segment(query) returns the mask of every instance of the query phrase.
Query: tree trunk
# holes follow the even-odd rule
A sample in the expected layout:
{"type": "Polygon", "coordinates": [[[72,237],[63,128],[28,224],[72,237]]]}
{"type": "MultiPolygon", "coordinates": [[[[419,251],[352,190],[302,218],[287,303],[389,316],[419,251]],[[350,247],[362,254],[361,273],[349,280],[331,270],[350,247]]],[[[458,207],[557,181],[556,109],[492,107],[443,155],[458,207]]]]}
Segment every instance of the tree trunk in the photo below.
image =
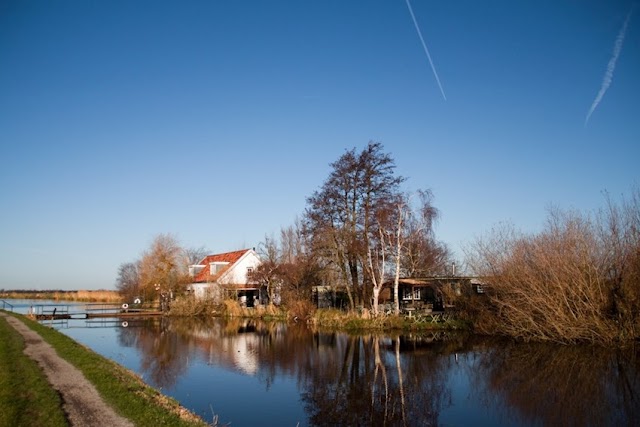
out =
{"type": "Polygon", "coordinates": [[[378,316],[379,312],[379,306],[378,302],[380,291],[380,287],[378,286],[374,286],[373,289],[373,295],[372,308],[374,315],[378,316]]]}
{"type": "Polygon", "coordinates": [[[395,276],[393,289],[394,307],[394,312],[397,316],[398,315],[400,314],[399,293],[399,274],[397,271],[395,276]]]}
{"type": "Polygon", "coordinates": [[[403,217],[404,214],[403,209],[404,205],[402,203],[398,205],[398,221],[396,231],[396,243],[395,264],[394,285],[393,289],[394,295],[394,311],[395,315],[400,315],[399,290],[399,282],[401,263],[401,255],[403,239],[402,240],[403,217]]]}
{"type": "Polygon", "coordinates": [[[359,277],[357,265],[357,262],[353,260],[349,260],[349,267],[351,279],[351,286],[354,293],[356,297],[355,301],[352,301],[352,305],[351,309],[355,309],[354,303],[358,306],[361,302],[362,295],[359,291],[358,293],[359,277]]]}

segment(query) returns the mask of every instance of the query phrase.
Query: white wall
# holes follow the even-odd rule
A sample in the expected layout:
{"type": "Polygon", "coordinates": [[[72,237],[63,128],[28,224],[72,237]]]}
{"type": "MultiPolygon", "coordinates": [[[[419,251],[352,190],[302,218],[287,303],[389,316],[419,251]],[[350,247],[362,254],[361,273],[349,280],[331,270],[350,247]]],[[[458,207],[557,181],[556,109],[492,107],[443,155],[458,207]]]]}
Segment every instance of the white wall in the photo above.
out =
{"type": "Polygon", "coordinates": [[[220,278],[219,282],[227,284],[247,284],[247,268],[251,267],[255,270],[259,266],[261,262],[256,253],[252,250],[250,250],[228,271],[220,278]]]}
{"type": "Polygon", "coordinates": [[[206,298],[210,287],[210,283],[193,283],[189,285],[194,294],[195,298],[206,298]]]}

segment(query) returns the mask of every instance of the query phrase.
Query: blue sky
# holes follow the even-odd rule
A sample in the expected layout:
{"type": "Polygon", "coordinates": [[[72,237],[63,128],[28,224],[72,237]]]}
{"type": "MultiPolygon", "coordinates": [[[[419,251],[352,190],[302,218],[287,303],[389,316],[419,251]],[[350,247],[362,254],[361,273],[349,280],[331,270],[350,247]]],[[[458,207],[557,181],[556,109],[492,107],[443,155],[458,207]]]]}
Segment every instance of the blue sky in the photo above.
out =
{"type": "Polygon", "coordinates": [[[616,198],[640,183],[640,6],[631,14],[608,88],[585,127],[585,117],[601,87],[616,41],[632,6],[632,1],[419,1],[410,2],[447,98],[442,96],[404,0],[328,1],[40,1],[4,0],[0,5],[0,288],[81,289],[113,288],[119,264],[136,259],[158,233],[174,233],[183,245],[219,252],[255,246],[303,213],[307,197],[323,183],[333,162],[347,149],[364,147],[369,140],[381,141],[396,160],[398,174],[408,177],[407,190],[431,188],[441,215],[436,234],[463,259],[462,247],[500,222],[509,221],[525,231],[540,229],[550,205],[590,211],[603,205],[603,190],[616,198]]]}

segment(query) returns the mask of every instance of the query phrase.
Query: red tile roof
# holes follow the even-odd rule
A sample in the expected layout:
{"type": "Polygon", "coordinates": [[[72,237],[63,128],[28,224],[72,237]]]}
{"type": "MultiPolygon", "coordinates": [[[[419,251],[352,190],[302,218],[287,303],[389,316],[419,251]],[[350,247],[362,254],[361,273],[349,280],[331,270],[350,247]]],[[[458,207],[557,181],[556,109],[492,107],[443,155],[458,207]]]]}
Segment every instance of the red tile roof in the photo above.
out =
{"type": "Polygon", "coordinates": [[[246,253],[252,249],[245,249],[236,251],[218,254],[209,255],[197,264],[206,266],[205,268],[195,275],[194,280],[195,283],[204,282],[211,282],[216,280],[232,266],[246,253]],[[211,275],[209,265],[216,262],[225,262],[229,264],[215,275],[211,275]]]}

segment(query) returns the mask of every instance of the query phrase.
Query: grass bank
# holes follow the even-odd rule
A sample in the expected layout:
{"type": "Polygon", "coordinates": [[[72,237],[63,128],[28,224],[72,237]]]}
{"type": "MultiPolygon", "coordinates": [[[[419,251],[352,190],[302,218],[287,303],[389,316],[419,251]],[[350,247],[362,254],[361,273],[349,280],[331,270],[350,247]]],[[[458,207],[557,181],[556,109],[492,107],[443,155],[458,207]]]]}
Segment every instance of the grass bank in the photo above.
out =
{"type": "MultiPolygon", "coordinates": [[[[58,355],[77,367],[96,388],[104,400],[120,414],[140,426],[152,425],[157,426],[185,427],[208,426],[203,420],[179,405],[176,401],[163,395],[155,389],[147,385],[135,374],[112,361],[97,354],[68,337],[48,327],[42,325],[23,316],[10,313],[19,319],[36,332],[55,349],[58,355]]],[[[30,421],[28,425],[50,425],[30,421]]],[[[13,357],[9,355],[6,363],[12,364],[13,357]]],[[[22,381],[22,372],[14,369],[17,374],[22,381]]],[[[12,423],[4,424],[0,425],[15,425],[12,423]]],[[[5,320],[4,325],[10,328],[5,320]]]]}
{"type": "Polygon", "coordinates": [[[312,316],[308,318],[307,322],[318,327],[323,327],[341,329],[353,332],[377,330],[408,331],[449,330],[468,330],[471,328],[469,323],[462,321],[450,316],[431,315],[403,316],[388,315],[370,316],[367,311],[363,313],[355,312],[347,312],[335,309],[318,309],[312,316]]]}
{"type": "Polygon", "coordinates": [[[0,426],[67,426],[66,418],[61,408],[62,403],[59,396],[49,385],[43,373],[37,364],[23,353],[24,343],[23,337],[0,316],[0,426]]]}

